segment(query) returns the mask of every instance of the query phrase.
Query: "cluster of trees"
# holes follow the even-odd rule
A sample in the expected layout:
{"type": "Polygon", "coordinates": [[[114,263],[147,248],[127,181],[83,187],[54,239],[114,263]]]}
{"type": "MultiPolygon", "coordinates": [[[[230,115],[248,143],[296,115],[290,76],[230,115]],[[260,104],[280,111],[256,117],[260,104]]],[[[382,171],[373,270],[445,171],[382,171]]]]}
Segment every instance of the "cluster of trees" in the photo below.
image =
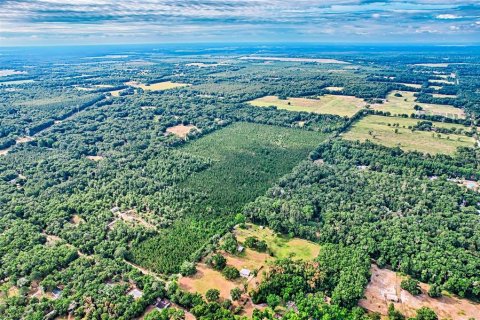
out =
{"type": "Polygon", "coordinates": [[[315,154],[330,165],[324,166],[309,162],[305,162],[267,192],[265,196],[246,206],[245,212],[255,222],[268,225],[278,232],[291,233],[325,243],[333,243],[362,246],[381,267],[388,265],[421,281],[433,283],[462,296],[478,297],[480,293],[478,269],[480,265],[480,259],[476,253],[479,249],[478,212],[479,195],[442,178],[431,180],[424,175],[426,170],[442,170],[445,175],[456,171],[455,161],[468,162],[467,158],[459,159],[446,157],[444,162],[436,161],[441,159],[400,152],[395,149],[380,148],[367,144],[333,142],[330,146],[323,145],[315,154]],[[358,170],[355,165],[369,165],[371,170],[358,170]],[[465,261],[460,265],[457,261],[465,261]]]}
{"type": "Polygon", "coordinates": [[[320,292],[332,298],[332,303],[345,307],[354,307],[358,300],[363,297],[363,293],[369,279],[370,261],[368,255],[357,248],[330,244],[322,247],[320,254],[314,262],[308,261],[278,260],[270,269],[261,285],[250,294],[254,303],[266,303],[274,309],[278,304],[296,300],[297,296],[320,292]]]}

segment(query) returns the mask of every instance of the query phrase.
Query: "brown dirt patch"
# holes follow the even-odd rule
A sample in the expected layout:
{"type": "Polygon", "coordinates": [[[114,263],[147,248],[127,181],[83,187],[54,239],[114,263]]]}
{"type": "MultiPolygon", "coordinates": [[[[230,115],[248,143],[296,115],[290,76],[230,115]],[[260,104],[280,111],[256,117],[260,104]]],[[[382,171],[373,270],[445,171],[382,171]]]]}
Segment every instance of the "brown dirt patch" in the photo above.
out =
{"type": "Polygon", "coordinates": [[[178,125],[176,126],[170,127],[166,129],[166,132],[170,134],[173,134],[181,138],[185,138],[190,131],[194,129],[197,129],[197,127],[192,125],[178,125]]]}
{"type": "Polygon", "coordinates": [[[87,159],[91,160],[96,162],[99,161],[103,160],[105,158],[102,156],[98,156],[99,155],[95,156],[86,156],[87,159]]]}
{"type": "Polygon", "coordinates": [[[73,224],[78,225],[85,222],[85,220],[81,217],[78,215],[73,215],[70,221],[73,224]]]}
{"type": "Polygon", "coordinates": [[[429,285],[422,283],[421,286],[423,294],[417,296],[413,296],[406,291],[400,288],[400,284],[403,278],[399,274],[387,269],[380,269],[377,265],[372,265],[371,271],[372,275],[371,279],[365,291],[365,298],[359,301],[360,306],[372,312],[378,312],[383,315],[387,315],[388,309],[388,305],[392,302],[398,310],[407,317],[412,317],[416,315],[416,311],[422,307],[427,307],[433,310],[441,320],[445,318],[461,320],[473,319],[477,319],[480,314],[480,305],[472,302],[466,299],[461,299],[455,296],[444,296],[440,298],[431,298],[425,293],[429,290],[429,285]],[[399,302],[394,302],[387,299],[388,298],[396,297],[399,302]]]}
{"type": "Polygon", "coordinates": [[[224,299],[230,299],[230,292],[233,288],[237,287],[243,289],[240,281],[236,282],[230,281],[224,278],[222,274],[218,271],[214,270],[203,263],[199,263],[197,266],[197,273],[190,277],[184,277],[180,278],[179,283],[180,287],[184,290],[191,292],[197,292],[203,295],[210,289],[218,289],[220,292],[220,297],[224,299]]]}

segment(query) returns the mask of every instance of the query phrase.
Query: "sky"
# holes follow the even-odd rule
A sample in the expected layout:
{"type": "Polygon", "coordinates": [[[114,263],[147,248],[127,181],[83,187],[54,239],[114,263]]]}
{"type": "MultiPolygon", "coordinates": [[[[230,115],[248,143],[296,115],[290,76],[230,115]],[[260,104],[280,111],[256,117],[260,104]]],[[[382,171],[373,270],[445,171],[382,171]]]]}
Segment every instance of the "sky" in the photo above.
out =
{"type": "Polygon", "coordinates": [[[365,0],[169,0],[0,0],[0,46],[63,45],[88,44],[226,42],[299,42],[332,43],[443,43],[453,44],[480,43],[480,0],[393,0],[389,1],[365,0]]]}

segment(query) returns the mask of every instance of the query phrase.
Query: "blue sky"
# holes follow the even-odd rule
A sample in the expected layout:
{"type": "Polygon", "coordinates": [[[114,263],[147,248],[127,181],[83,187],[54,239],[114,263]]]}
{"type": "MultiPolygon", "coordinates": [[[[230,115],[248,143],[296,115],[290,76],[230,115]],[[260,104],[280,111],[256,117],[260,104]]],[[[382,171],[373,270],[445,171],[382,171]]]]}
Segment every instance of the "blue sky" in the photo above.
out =
{"type": "Polygon", "coordinates": [[[0,0],[0,45],[36,45],[185,42],[314,42],[373,43],[480,43],[480,0],[396,0],[388,1],[366,0],[186,0],[179,1],[163,0],[0,0]]]}

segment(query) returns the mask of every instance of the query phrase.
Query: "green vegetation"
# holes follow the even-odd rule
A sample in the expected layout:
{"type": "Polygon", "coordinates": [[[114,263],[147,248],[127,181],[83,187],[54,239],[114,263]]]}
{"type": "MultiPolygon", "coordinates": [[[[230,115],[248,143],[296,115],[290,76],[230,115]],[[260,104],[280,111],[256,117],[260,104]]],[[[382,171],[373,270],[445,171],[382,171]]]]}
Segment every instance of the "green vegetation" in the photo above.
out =
{"type": "Polygon", "coordinates": [[[309,131],[294,129],[289,129],[246,123],[238,123],[213,133],[183,147],[181,151],[189,155],[201,157],[211,164],[208,169],[192,175],[181,185],[195,192],[204,194],[207,198],[207,206],[223,214],[230,212],[237,212],[246,203],[253,200],[259,195],[265,192],[271,184],[283,175],[287,173],[301,160],[306,158],[311,150],[325,139],[325,135],[309,131]]]}
{"type": "Polygon", "coordinates": [[[267,107],[274,106],[280,109],[298,112],[309,112],[323,114],[330,114],[345,117],[351,117],[359,111],[365,106],[365,102],[360,99],[351,96],[331,95],[325,95],[316,99],[298,98],[291,98],[283,99],[273,96],[268,96],[256,99],[249,102],[252,105],[258,107],[267,107]]]}
{"type": "MultiPolygon", "coordinates": [[[[473,147],[475,142],[473,138],[462,134],[453,134],[430,132],[413,129],[419,121],[414,119],[407,118],[389,117],[374,115],[370,115],[365,117],[353,125],[351,129],[346,133],[342,137],[348,140],[370,141],[391,147],[399,147],[405,150],[409,151],[413,150],[431,154],[445,153],[446,154],[452,154],[460,147],[473,147]]],[[[468,131],[469,128],[458,124],[450,124],[438,122],[434,122],[432,126],[440,128],[453,128],[468,131]]]]}
{"type": "MultiPolygon", "coordinates": [[[[268,63],[237,58],[257,51],[248,48],[182,51],[166,48],[122,48],[114,46],[40,54],[10,48],[0,53],[0,63],[10,69],[1,71],[0,93],[0,318],[7,320],[26,319],[173,319],[194,316],[198,319],[286,319],[378,319],[378,314],[368,314],[356,305],[369,279],[368,269],[372,260],[381,267],[388,267],[430,285],[429,296],[453,294],[479,300],[479,194],[463,185],[475,186],[480,177],[480,155],[474,143],[480,112],[480,64],[476,53],[457,47],[454,55],[444,48],[425,53],[358,52],[346,55],[330,53],[332,59],[349,60],[348,66],[303,62],[298,51],[282,48],[282,56],[296,58],[268,63]],[[165,299],[173,303],[169,309],[145,314],[165,299]],[[251,298],[268,304],[264,310],[253,310],[251,298]],[[247,268],[255,280],[248,282],[238,272],[247,268]],[[439,71],[431,68],[447,57],[450,61],[439,71]],[[118,50],[131,53],[103,60],[118,50]],[[406,117],[392,117],[389,113],[407,113],[406,117]],[[252,106],[251,101],[267,103],[261,107],[252,106]],[[174,129],[185,138],[167,134],[174,129]],[[372,140],[364,143],[338,138],[372,140]],[[428,85],[440,81],[441,87],[428,85]]],[[[416,319],[436,319],[435,310],[419,309],[416,319]]],[[[398,312],[390,310],[390,319],[404,319],[398,312]]]]}

